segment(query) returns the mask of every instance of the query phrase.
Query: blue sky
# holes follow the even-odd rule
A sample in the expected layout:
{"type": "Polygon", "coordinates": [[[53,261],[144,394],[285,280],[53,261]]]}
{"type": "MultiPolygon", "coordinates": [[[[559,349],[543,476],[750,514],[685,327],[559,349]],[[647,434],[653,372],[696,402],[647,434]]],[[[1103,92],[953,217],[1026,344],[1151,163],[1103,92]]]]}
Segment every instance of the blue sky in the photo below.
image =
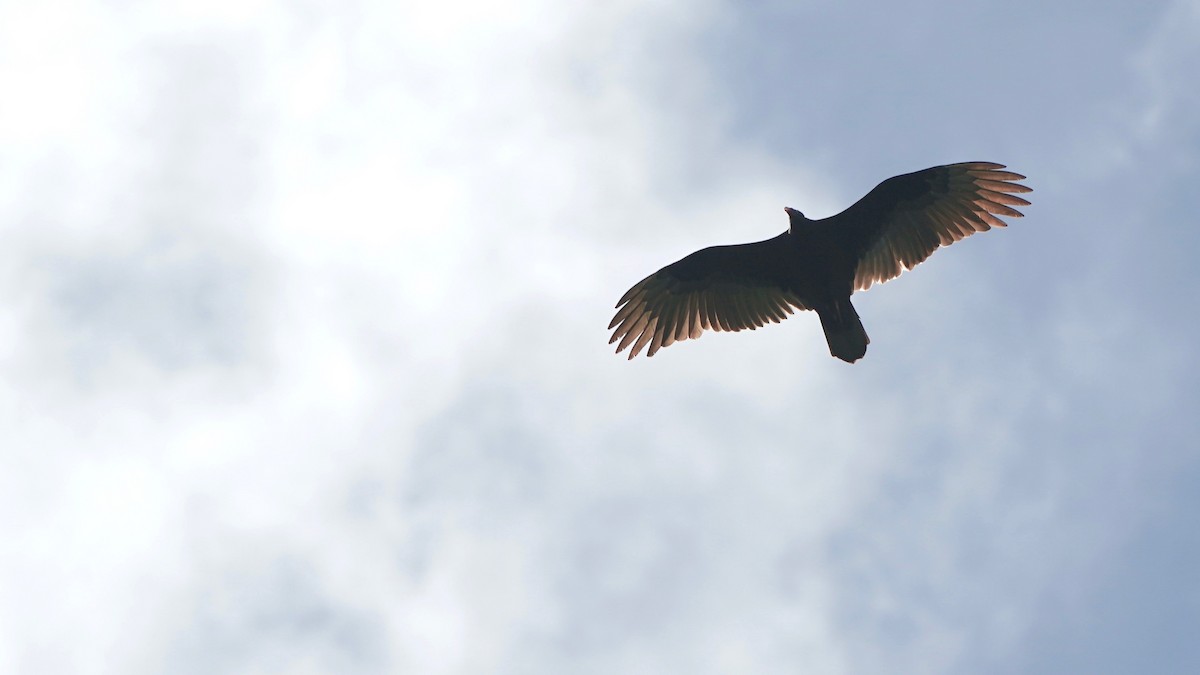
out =
{"type": "Polygon", "coordinates": [[[280,3],[230,2],[144,4],[77,2],[0,5],[0,527],[0,671],[26,673],[669,673],[1194,673],[1200,664],[1193,628],[1200,620],[1200,425],[1197,421],[1196,181],[1200,176],[1200,3],[877,4],[763,2],[280,3]],[[702,246],[767,238],[786,228],[785,204],[818,218],[843,209],[884,178],[940,163],[995,160],[1029,176],[1033,205],[1007,229],[972,237],[854,300],[873,343],[853,367],[829,357],[816,317],[806,313],[750,334],[709,334],[631,363],[611,353],[605,329],[619,295],[648,273],[702,246]]]}

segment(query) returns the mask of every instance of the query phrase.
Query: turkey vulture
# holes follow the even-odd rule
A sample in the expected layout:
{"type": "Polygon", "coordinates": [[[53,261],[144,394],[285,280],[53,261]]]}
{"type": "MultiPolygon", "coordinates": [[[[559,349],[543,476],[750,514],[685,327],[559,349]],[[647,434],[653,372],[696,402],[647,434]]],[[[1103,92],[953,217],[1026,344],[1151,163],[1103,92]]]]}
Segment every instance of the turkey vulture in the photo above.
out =
{"type": "Polygon", "coordinates": [[[1018,217],[1024,215],[1011,207],[1031,204],[1015,194],[1032,190],[1016,182],[1026,178],[992,162],[967,162],[934,167],[886,179],[845,211],[828,218],[812,221],[793,208],[784,208],[790,219],[789,230],[771,239],[752,243],[705,248],[663,268],[634,285],[618,302],[610,343],[618,342],[617,353],[631,346],[630,360],[647,346],[647,357],[676,342],[699,337],[704,330],[737,331],[783,320],[796,309],[817,311],[832,355],[852,364],[865,354],[869,339],[850,300],[851,293],[886,281],[917,265],[936,250],[977,232],[1007,225],[997,216],[1018,217]]]}

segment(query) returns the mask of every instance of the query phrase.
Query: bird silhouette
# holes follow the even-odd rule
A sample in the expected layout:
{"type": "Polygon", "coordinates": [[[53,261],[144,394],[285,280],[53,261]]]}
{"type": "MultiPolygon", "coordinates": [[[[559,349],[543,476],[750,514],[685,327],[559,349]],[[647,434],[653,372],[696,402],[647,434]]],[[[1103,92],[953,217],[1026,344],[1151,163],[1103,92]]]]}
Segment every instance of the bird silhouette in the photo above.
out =
{"type": "Polygon", "coordinates": [[[815,311],[819,317],[832,355],[851,364],[864,356],[869,340],[850,298],[852,293],[891,279],[919,264],[937,249],[975,233],[1007,225],[1000,217],[1022,217],[1014,207],[1031,203],[1013,194],[1032,191],[1018,182],[1026,177],[1006,170],[1004,165],[988,162],[967,162],[934,167],[886,179],[845,211],[826,219],[810,220],[794,208],[784,208],[791,221],[787,231],[771,239],[745,244],[708,247],[693,253],[639,281],[621,297],[609,328],[618,353],[630,347],[630,360],[646,348],[647,357],[676,342],[698,338],[705,330],[740,331],[782,321],[796,309],[815,311]]]}

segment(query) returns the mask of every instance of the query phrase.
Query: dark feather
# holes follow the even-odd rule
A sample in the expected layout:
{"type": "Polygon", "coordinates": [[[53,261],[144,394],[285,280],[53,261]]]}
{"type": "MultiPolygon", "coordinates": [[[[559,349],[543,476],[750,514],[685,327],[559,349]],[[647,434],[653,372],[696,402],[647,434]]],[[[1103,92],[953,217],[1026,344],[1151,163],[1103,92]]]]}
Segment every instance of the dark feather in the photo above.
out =
{"type": "Polygon", "coordinates": [[[1012,194],[1030,192],[1031,188],[1011,181],[1025,180],[1025,176],[1004,170],[1004,165],[984,162],[971,162],[936,167],[887,179],[849,208],[824,222],[846,233],[851,248],[858,252],[859,260],[854,280],[854,290],[865,290],[873,284],[887,281],[924,260],[937,249],[973,234],[1006,224],[996,216],[1019,217],[1023,215],[1011,206],[1025,206],[1031,203],[1012,194]]]}

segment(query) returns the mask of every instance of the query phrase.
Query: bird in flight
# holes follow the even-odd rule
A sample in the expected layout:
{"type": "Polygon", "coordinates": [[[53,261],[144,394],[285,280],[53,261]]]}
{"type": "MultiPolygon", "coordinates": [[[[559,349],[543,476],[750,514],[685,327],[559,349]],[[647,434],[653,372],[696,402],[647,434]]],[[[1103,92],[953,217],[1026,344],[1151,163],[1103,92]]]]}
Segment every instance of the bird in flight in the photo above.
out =
{"type": "Polygon", "coordinates": [[[630,360],[646,348],[647,357],[678,341],[698,338],[705,330],[740,331],[783,320],[796,309],[816,311],[832,355],[851,364],[864,356],[869,340],[850,298],[852,293],[889,280],[920,263],[941,246],[946,246],[975,233],[1007,225],[1000,217],[1022,217],[1014,207],[1031,204],[1013,193],[1028,193],[1032,189],[1017,182],[1026,178],[992,162],[970,162],[938,166],[889,178],[843,212],[825,219],[811,220],[795,209],[784,208],[791,221],[787,231],[773,238],[753,243],[707,247],[663,268],[634,285],[621,298],[610,326],[618,353],[630,347],[630,360]]]}

